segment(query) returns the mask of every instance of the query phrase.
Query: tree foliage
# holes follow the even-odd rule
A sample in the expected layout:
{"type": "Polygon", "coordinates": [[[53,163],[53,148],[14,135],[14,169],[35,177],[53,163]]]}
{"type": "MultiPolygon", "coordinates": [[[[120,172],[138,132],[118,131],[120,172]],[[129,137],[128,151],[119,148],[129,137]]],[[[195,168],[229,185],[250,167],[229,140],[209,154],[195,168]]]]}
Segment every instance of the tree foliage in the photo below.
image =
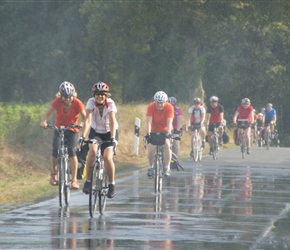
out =
{"type": "Polygon", "coordinates": [[[251,99],[254,107],[258,110],[268,102],[273,102],[282,121],[280,126],[286,130],[289,116],[283,108],[290,104],[288,96],[290,89],[289,79],[290,21],[289,17],[290,3],[282,0],[270,1],[229,1],[225,0],[167,1],[154,0],[126,1],[81,0],[83,1],[4,1],[0,3],[1,36],[0,40],[1,58],[0,62],[1,86],[0,101],[46,102],[52,99],[60,83],[65,80],[73,82],[81,99],[85,100],[89,97],[93,83],[101,80],[109,83],[114,99],[120,102],[149,101],[157,90],[164,90],[170,96],[176,96],[178,100],[190,101],[197,94],[196,90],[202,82],[207,98],[213,95],[218,95],[226,110],[229,120],[242,98],[247,97],[251,99]]]}

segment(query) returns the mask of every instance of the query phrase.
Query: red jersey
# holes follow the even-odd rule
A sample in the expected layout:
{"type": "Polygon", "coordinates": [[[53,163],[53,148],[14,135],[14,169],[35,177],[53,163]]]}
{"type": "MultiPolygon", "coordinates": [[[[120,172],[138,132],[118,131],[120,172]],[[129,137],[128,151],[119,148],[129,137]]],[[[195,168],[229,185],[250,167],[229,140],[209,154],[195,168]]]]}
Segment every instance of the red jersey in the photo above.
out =
{"type": "MultiPolygon", "coordinates": [[[[50,105],[56,109],[56,120],[55,124],[57,127],[64,126],[66,127],[72,124],[78,124],[79,113],[83,110],[84,110],[84,106],[82,102],[78,99],[75,97],[72,103],[71,109],[66,112],[64,111],[63,102],[61,98],[55,98],[50,105]]],[[[70,130],[74,132],[78,132],[78,128],[71,128],[70,130]]]]}
{"type": "Polygon", "coordinates": [[[250,115],[253,110],[253,107],[251,105],[246,108],[245,109],[242,105],[238,107],[236,111],[237,112],[239,113],[238,119],[247,119],[250,123],[253,122],[255,121],[251,121],[251,115],[250,115]]]}
{"type": "Polygon", "coordinates": [[[209,123],[220,123],[222,122],[221,117],[221,115],[220,114],[224,112],[224,109],[222,105],[218,104],[218,106],[214,108],[213,109],[210,105],[208,108],[206,112],[211,114],[209,123]]]}
{"type": "Polygon", "coordinates": [[[168,132],[167,122],[167,118],[174,118],[174,108],[171,104],[166,102],[163,109],[162,110],[158,110],[155,102],[152,102],[147,108],[146,116],[152,117],[151,133],[152,132],[168,132]]]}

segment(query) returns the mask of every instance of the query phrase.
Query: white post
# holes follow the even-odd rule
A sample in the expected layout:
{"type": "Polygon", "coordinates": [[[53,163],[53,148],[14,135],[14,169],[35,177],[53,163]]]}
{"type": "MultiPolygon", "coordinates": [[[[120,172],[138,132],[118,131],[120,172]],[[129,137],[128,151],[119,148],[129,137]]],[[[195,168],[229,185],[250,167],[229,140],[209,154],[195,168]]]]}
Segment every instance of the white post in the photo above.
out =
{"type": "Polygon", "coordinates": [[[139,118],[135,118],[135,124],[134,139],[134,154],[137,155],[138,155],[139,138],[140,127],[141,121],[139,118]]]}

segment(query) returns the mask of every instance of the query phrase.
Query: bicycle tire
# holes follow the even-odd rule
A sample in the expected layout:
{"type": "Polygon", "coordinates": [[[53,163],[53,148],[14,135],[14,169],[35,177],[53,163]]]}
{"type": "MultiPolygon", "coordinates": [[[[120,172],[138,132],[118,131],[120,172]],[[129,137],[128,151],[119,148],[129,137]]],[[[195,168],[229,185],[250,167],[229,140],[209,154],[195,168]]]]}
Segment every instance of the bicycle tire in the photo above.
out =
{"type": "MultiPolygon", "coordinates": [[[[163,178],[165,171],[165,166],[162,158],[159,154],[158,158],[159,166],[159,171],[158,186],[158,193],[161,193],[162,191],[163,178]]],[[[169,180],[169,177],[168,178],[169,180]]]]}
{"type": "Polygon", "coordinates": [[[99,191],[99,211],[101,215],[103,215],[105,211],[107,198],[108,188],[108,177],[104,170],[101,177],[99,177],[100,183],[100,187],[101,189],[99,191]]]}
{"type": "Polygon", "coordinates": [[[64,164],[64,199],[66,206],[69,206],[70,196],[71,181],[70,180],[70,166],[68,160],[68,155],[65,159],[64,164]]]}
{"type": "Polygon", "coordinates": [[[242,135],[242,139],[241,148],[242,158],[244,159],[245,158],[246,148],[246,142],[245,133],[243,130],[242,135]]]}
{"type": "Polygon", "coordinates": [[[213,150],[212,155],[214,160],[216,160],[218,157],[218,139],[217,135],[214,135],[212,145],[213,143],[213,150]]]}
{"type": "Polygon", "coordinates": [[[267,134],[266,141],[266,146],[267,150],[269,150],[271,141],[271,133],[269,129],[267,134]]]}
{"type": "Polygon", "coordinates": [[[154,160],[155,175],[154,178],[154,190],[156,194],[160,191],[158,191],[159,189],[159,177],[160,171],[159,173],[160,166],[159,168],[159,163],[157,155],[155,155],[154,160]]]}
{"type": "Polygon", "coordinates": [[[99,181],[97,176],[98,172],[98,168],[97,164],[94,164],[91,175],[91,183],[89,195],[89,209],[90,217],[93,218],[95,217],[97,209],[97,204],[99,192],[99,181]]]}
{"type": "Polygon", "coordinates": [[[59,201],[59,206],[61,207],[63,206],[64,196],[64,164],[64,158],[62,157],[61,156],[58,160],[58,185],[59,201]]]}

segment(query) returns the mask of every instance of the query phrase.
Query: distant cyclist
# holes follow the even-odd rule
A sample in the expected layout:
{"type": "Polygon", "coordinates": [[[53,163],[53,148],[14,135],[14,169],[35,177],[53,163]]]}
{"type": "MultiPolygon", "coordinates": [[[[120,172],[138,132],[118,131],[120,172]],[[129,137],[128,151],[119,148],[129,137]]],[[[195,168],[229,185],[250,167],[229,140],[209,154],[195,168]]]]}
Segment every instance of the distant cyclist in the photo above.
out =
{"type": "MultiPolygon", "coordinates": [[[[40,124],[42,128],[47,128],[47,122],[52,113],[55,112],[56,119],[55,124],[58,127],[63,126],[67,127],[73,124],[78,125],[79,114],[84,122],[85,118],[85,109],[83,103],[77,98],[77,94],[74,87],[72,83],[65,81],[59,87],[59,91],[46,112],[43,117],[40,124]]],[[[76,154],[76,148],[78,141],[78,128],[71,128],[66,130],[64,134],[68,149],[69,158],[71,171],[71,177],[72,179],[71,188],[76,189],[80,188],[77,179],[78,160],[76,154]]],[[[60,146],[60,138],[59,134],[56,130],[54,133],[52,148],[52,158],[51,162],[52,166],[51,175],[49,183],[54,186],[58,185],[57,172],[57,164],[58,150],[60,146]]]]}
{"type": "MultiPolygon", "coordinates": [[[[256,120],[256,138],[258,138],[258,133],[262,133],[264,125],[264,121],[263,117],[264,117],[263,113],[258,113],[258,116],[256,120]]],[[[262,136],[263,138],[263,133],[262,136]]]]}
{"type": "MultiPolygon", "coordinates": [[[[276,123],[276,119],[277,119],[276,115],[276,111],[271,103],[268,103],[266,106],[265,110],[264,108],[264,122],[265,128],[269,126],[270,126],[271,133],[274,134],[274,131],[276,123]]],[[[264,139],[267,138],[267,129],[265,129],[264,138],[264,139]]]]}
{"type": "MultiPolygon", "coordinates": [[[[105,141],[111,141],[101,144],[101,151],[109,181],[108,182],[108,198],[113,198],[115,195],[115,165],[113,159],[113,147],[117,145],[118,141],[118,124],[116,118],[117,108],[114,101],[110,97],[111,95],[109,86],[103,82],[98,82],[93,85],[92,89],[93,93],[93,97],[87,101],[86,110],[86,120],[83,131],[82,138],[84,138],[89,131],[89,139],[94,139],[99,138],[105,141]]],[[[90,191],[91,182],[90,184],[91,176],[91,168],[96,158],[97,148],[97,144],[90,144],[86,165],[86,181],[83,188],[83,192],[88,195],[90,191]]]]}
{"type": "Polygon", "coordinates": [[[217,96],[213,96],[209,98],[210,102],[210,106],[207,109],[207,118],[209,127],[208,128],[208,140],[210,148],[210,150],[209,154],[212,154],[212,135],[214,127],[216,127],[219,135],[219,141],[220,147],[223,143],[223,138],[222,140],[223,130],[224,110],[223,106],[220,104],[219,103],[219,99],[217,96]]]}
{"type": "Polygon", "coordinates": [[[174,154],[178,157],[180,152],[180,141],[182,134],[182,125],[183,113],[181,108],[176,105],[177,101],[178,100],[174,97],[169,97],[168,102],[172,104],[174,108],[174,115],[173,124],[172,137],[173,141],[172,146],[172,150],[174,154]]]}
{"type": "Polygon", "coordinates": [[[241,137],[241,132],[242,128],[241,125],[244,124],[242,125],[247,128],[245,130],[247,149],[247,154],[250,154],[250,147],[251,127],[252,122],[253,124],[254,118],[254,110],[252,106],[250,105],[250,101],[248,98],[244,98],[243,100],[242,98],[241,104],[237,109],[234,115],[233,119],[233,123],[238,126],[238,135],[240,139],[241,137]]]}
{"type": "Polygon", "coordinates": [[[148,143],[148,154],[149,166],[147,175],[150,179],[154,176],[154,156],[156,152],[156,145],[163,145],[164,153],[164,161],[166,170],[165,175],[168,176],[170,175],[170,168],[171,156],[170,141],[172,128],[172,124],[174,116],[174,109],[172,105],[168,101],[168,97],[166,93],[162,91],[157,91],[154,96],[154,102],[150,103],[147,108],[146,117],[146,131],[147,133],[145,137],[148,143]],[[150,133],[157,132],[163,133],[159,136],[150,133]]]}
{"type": "MultiPolygon", "coordinates": [[[[197,98],[194,98],[193,103],[194,105],[191,106],[188,111],[188,117],[187,126],[193,131],[193,125],[195,124],[199,126],[200,126],[199,132],[202,140],[202,148],[205,148],[205,128],[204,124],[205,120],[205,109],[201,104],[201,100],[199,97],[195,97],[197,98]]],[[[190,154],[191,158],[193,156],[193,152],[191,150],[190,154]]],[[[194,145],[191,145],[191,149],[192,147],[194,145]]],[[[193,137],[193,132],[192,134],[193,137]]],[[[192,139],[191,142],[192,144],[192,139]]]]}

